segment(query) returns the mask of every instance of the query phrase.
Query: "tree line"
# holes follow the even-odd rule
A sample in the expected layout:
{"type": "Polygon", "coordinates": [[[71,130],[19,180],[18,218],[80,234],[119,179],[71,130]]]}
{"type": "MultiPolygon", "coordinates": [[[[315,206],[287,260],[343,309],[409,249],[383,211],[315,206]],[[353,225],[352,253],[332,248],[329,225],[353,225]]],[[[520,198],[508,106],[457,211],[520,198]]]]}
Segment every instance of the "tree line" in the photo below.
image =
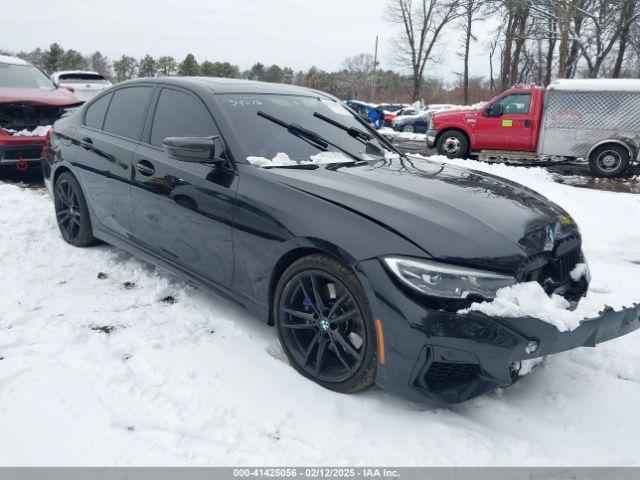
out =
{"type": "Polygon", "coordinates": [[[547,85],[555,78],[616,78],[640,76],[640,0],[388,0],[385,15],[387,20],[398,26],[399,33],[394,42],[396,63],[410,71],[412,80],[411,97],[416,99],[422,95],[425,80],[436,68],[441,55],[457,55],[462,58],[463,69],[457,75],[463,103],[480,100],[479,94],[485,97],[519,83],[547,85]],[[489,41],[481,46],[489,66],[489,75],[479,85],[469,72],[471,45],[477,42],[479,31],[489,36],[489,41]],[[437,47],[453,32],[458,32],[459,44],[437,47]],[[496,25],[491,32],[486,25],[496,25]]]}
{"type": "Polygon", "coordinates": [[[111,60],[98,51],[87,56],[74,49],[66,50],[56,42],[45,48],[15,54],[49,73],[60,70],[94,70],[117,82],[138,77],[173,76],[205,76],[247,79],[298,85],[323,90],[343,99],[354,98],[374,102],[405,102],[422,100],[426,103],[448,103],[469,104],[487,99],[517,83],[546,85],[557,78],[606,78],[640,77],[640,0],[387,0],[384,19],[397,27],[397,36],[388,42],[388,58],[399,71],[380,69],[372,54],[364,53],[346,58],[336,71],[327,71],[317,67],[299,70],[277,65],[268,66],[258,62],[246,70],[226,61],[199,60],[190,52],[181,61],[169,55],[154,57],[148,54],[140,59],[127,55],[111,60]],[[445,82],[440,75],[442,58],[459,57],[461,66],[453,82],[445,82]],[[488,75],[479,75],[470,71],[472,47],[488,66],[488,75]],[[453,37],[457,37],[458,43],[447,42],[453,37]],[[480,33],[486,40],[480,44],[480,33]]]}

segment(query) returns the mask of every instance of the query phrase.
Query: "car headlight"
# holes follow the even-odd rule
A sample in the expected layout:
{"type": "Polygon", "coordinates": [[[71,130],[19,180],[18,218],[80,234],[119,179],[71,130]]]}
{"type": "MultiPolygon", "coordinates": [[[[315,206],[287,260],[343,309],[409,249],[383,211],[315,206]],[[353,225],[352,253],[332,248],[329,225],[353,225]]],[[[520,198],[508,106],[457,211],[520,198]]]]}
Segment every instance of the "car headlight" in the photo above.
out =
{"type": "Polygon", "coordinates": [[[512,285],[517,282],[515,277],[487,271],[449,265],[437,262],[399,257],[386,257],[382,260],[401,282],[427,295],[443,298],[454,299],[464,299],[471,295],[479,295],[487,299],[494,299],[498,289],[512,285]]]}

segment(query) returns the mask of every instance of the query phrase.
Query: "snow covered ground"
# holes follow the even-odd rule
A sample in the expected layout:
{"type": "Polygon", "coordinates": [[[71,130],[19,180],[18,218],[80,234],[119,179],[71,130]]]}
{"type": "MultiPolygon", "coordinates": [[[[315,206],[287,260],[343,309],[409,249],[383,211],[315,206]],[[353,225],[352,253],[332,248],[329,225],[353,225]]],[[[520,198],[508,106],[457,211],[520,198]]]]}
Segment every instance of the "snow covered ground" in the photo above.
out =
{"type": "MultiPolygon", "coordinates": [[[[376,388],[349,397],[330,392],[303,378],[286,364],[273,330],[221,298],[205,294],[109,246],[78,250],[63,243],[55,225],[52,204],[44,191],[0,184],[0,465],[162,465],[303,464],[484,465],[640,465],[636,445],[640,428],[640,332],[590,349],[582,349],[553,356],[515,385],[451,408],[439,408],[405,402],[376,388]]],[[[547,171],[461,161],[453,162],[518,180],[564,206],[581,225],[593,277],[593,295],[613,295],[623,303],[640,298],[640,195],[582,189],[556,183],[547,171]]]]}

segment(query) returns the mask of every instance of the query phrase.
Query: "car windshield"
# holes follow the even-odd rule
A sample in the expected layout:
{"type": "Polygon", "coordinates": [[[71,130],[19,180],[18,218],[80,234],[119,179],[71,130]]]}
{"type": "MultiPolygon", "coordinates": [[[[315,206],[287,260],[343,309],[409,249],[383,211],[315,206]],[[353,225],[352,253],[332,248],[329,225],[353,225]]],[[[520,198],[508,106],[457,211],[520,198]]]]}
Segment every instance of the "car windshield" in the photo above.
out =
{"type": "Polygon", "coordinates": [[[55,90],[56,88],[52,81],[43,73],[38,69],[30,65],[20,65],[0,63],[0,87],[18,88],[37,89],[49,91],[55,90]]]}
{"type": "Polygon", "coordinates": [[[109,84],[110,82],[104,77],[102,75],[90,73],[76,73],[72,74],[61,74],[59,77],[59,82],[67,84],[70,83],[90,83],[109,84]]]}
{"type": "Polygon", "coordinates": [[[378,139],[348,110],[340,103],[324,97],[271,94],[223,94],[217,95],[229,117],[248,162],[258,166],[282,166],[306,164],[353,162],[355,159],[344,152],[345,151],[363,160],[375,160],[395,153],[378,139]],[[309,131],[321,138],[326,142],[310,141],[309,131]],[[297,127],[306,130],[301,135],[297,127]]]}

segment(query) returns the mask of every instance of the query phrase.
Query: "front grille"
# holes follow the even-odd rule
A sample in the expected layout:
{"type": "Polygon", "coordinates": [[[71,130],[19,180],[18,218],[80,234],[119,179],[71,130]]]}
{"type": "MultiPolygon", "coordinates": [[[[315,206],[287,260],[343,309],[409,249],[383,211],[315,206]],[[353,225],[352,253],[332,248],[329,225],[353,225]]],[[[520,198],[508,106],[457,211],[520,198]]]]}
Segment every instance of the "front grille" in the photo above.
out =
{"type": "Polygon", "coordinates": [[[570,273],[581,260],[582,257],[580,236],[575,235],[571,235],[557,241],[552,252],[541,252],[530,256],[523,262],[521,279],[524,281],[536,281],[546,288],[550,283],[556,285],[568,282],[570,278],[570,273]]]}
{"type": "Polygon", "coordinates": [[[579,263],[581,254],[580,250],[576,249],[558,258],[556,262],[560,277],[560,281],[563,282],[568,279],[570,273],[576,266],[579,263]]]}

